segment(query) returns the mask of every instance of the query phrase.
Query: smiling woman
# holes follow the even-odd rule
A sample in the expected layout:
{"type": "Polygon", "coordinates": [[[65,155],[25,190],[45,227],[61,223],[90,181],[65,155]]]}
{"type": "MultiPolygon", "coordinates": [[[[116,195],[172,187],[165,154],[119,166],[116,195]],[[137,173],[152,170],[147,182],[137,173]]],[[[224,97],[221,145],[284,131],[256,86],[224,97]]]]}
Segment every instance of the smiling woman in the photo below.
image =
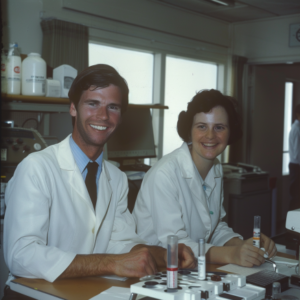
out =
{"type": "MultiPolygon", "coordinates": [[[[192,249],[195,256],[198,256],[198,239],[205,239],[207,260],[216,263],[233,263],[244,266],[259,265],[264,262],[264,252],[252,245],[252,239],[243,241],[241,236],[233,232],[222,219],[226,214],[223,205],[223,171],[217,156],[225,150],[226,146],[233,143],[242,136],[241,122],[236,110],[235,100],[215,90],[205,90],[196,94],[188,106],[187,111],[182,111],[179,115],[177,126],[178,134],[184,141],[181,147],[164,157],[153,167],[149,170],[145,176],[134,208],[133,215],[137,223],[137,233],[150,244],[166,246],[167,235],[177,235],[179,243],[184,243],[192,249]]],[[[271,257],[276,254],[276,248],[274,242],[262,234],[263,245],[271,257]]]]}

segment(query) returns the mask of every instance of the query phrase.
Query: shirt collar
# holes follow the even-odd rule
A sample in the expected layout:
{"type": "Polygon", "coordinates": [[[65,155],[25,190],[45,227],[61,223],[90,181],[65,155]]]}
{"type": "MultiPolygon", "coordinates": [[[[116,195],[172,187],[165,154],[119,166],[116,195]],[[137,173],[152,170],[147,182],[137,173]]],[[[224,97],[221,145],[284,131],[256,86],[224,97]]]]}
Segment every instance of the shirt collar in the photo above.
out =
{"type": "MultiPolygon", "coordinates": [[[[84,171],[88,163],[91,161],[87,156],[80,148],[73,139],[71,135],[70,140],[70,147],[75,160],[78,167],[81,173],[84,171]]],[[[100,167],[101,170],[102,168],[102,166],[103,150],[99,157],[94,161],[97,162],[100,167]]]]}

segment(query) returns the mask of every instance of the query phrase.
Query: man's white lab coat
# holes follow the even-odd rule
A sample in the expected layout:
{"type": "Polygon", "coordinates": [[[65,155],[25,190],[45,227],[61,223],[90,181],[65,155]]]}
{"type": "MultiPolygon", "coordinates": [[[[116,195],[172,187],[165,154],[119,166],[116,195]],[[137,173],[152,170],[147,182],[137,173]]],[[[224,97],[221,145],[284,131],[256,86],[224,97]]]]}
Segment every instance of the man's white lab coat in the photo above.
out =
{"type": "Polygon", "coordinates": [[[144,242],[135,234],[135,223],[127,208],[127,199],[128,185],[126,175],[110,163],[103,161],[102,170],[99,181],[99,190],[95,212],[84,181],[72,154],[69,143],[69,136],[60,143],[49,147],[42,151],[30,155],[19,164],[12,179],[8,182],[5,198],[7,208],[4,223],[4,255],[6,263],[12,275],[31,278],[40,278],[53,282],[68,266],[77,254],[108,253],[124,253],[130,251],[133,246],[144,242]]]}
{"type": "Polygon", "coordinates": [[[205,192],[203,189],[198,172],[193,163],[190,152],[185,142],[182,146],[171,153],[165,156],[155,165],[149,170],[145,176],[134,207],[133,215],[137,224],[137,231],[140,237],[152,245],[158,245],[166,247],[168,235],[178,235],[178,243],[183,243],[191,247],[196,257],[198,256],[198,244],[199,238],[204,238],[206,242],[206,251],[212,246],[222,246],[229,240],[234,237],[240,237],[240,235],[235,233],[228,227],[227,223],[221,221],[226,214],[223,205],[223,181],[222,183],[223,172],[222,167],[217,158],[205,181],[212,187],[212,191],[207,203],[205,192]]]}

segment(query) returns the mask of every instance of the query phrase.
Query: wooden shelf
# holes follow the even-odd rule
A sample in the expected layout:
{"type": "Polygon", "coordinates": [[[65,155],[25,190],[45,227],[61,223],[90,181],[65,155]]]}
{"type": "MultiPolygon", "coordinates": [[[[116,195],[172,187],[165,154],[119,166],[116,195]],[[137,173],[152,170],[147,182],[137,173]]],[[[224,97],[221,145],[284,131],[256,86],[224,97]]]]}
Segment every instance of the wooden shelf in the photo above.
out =
{"type": "MultiPolygon", "coordinates": [[[[17,103],[21,102],[24,103],[29,103],[48,104],[54,104],[63,105],[70,104],[69,99],[67,98],[55,98],[53,97],[35,96],[13,95],[9,94],[1,94],[1,100],[7,103],[12,102],[17,103]]],[[[138,104],[131,104],[130,102],[129,106],[140,107],[158,109],[168,109],[168,106],[164,106],[157,104],[144,104],[146,105],[138,104]]]]}

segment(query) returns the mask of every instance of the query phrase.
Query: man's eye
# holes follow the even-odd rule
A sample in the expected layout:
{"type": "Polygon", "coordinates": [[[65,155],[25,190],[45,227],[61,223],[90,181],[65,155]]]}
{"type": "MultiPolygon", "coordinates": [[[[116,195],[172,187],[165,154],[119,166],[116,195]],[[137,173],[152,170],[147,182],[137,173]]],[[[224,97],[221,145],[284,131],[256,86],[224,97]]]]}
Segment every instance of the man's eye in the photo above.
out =
{"type": "Polygon", "coordinates": [[[116,105],[110,105],[110,107],[109,105],[110,109],[115,110],[120,110],[120,107],[116,105]]]}
{"type": "Polygon", "coordinates": [[[96,106],[96,103],[95,102],[89,102],[89,104],[88,102],[89,106],[94,106],[92,107],[96,106]]]}

